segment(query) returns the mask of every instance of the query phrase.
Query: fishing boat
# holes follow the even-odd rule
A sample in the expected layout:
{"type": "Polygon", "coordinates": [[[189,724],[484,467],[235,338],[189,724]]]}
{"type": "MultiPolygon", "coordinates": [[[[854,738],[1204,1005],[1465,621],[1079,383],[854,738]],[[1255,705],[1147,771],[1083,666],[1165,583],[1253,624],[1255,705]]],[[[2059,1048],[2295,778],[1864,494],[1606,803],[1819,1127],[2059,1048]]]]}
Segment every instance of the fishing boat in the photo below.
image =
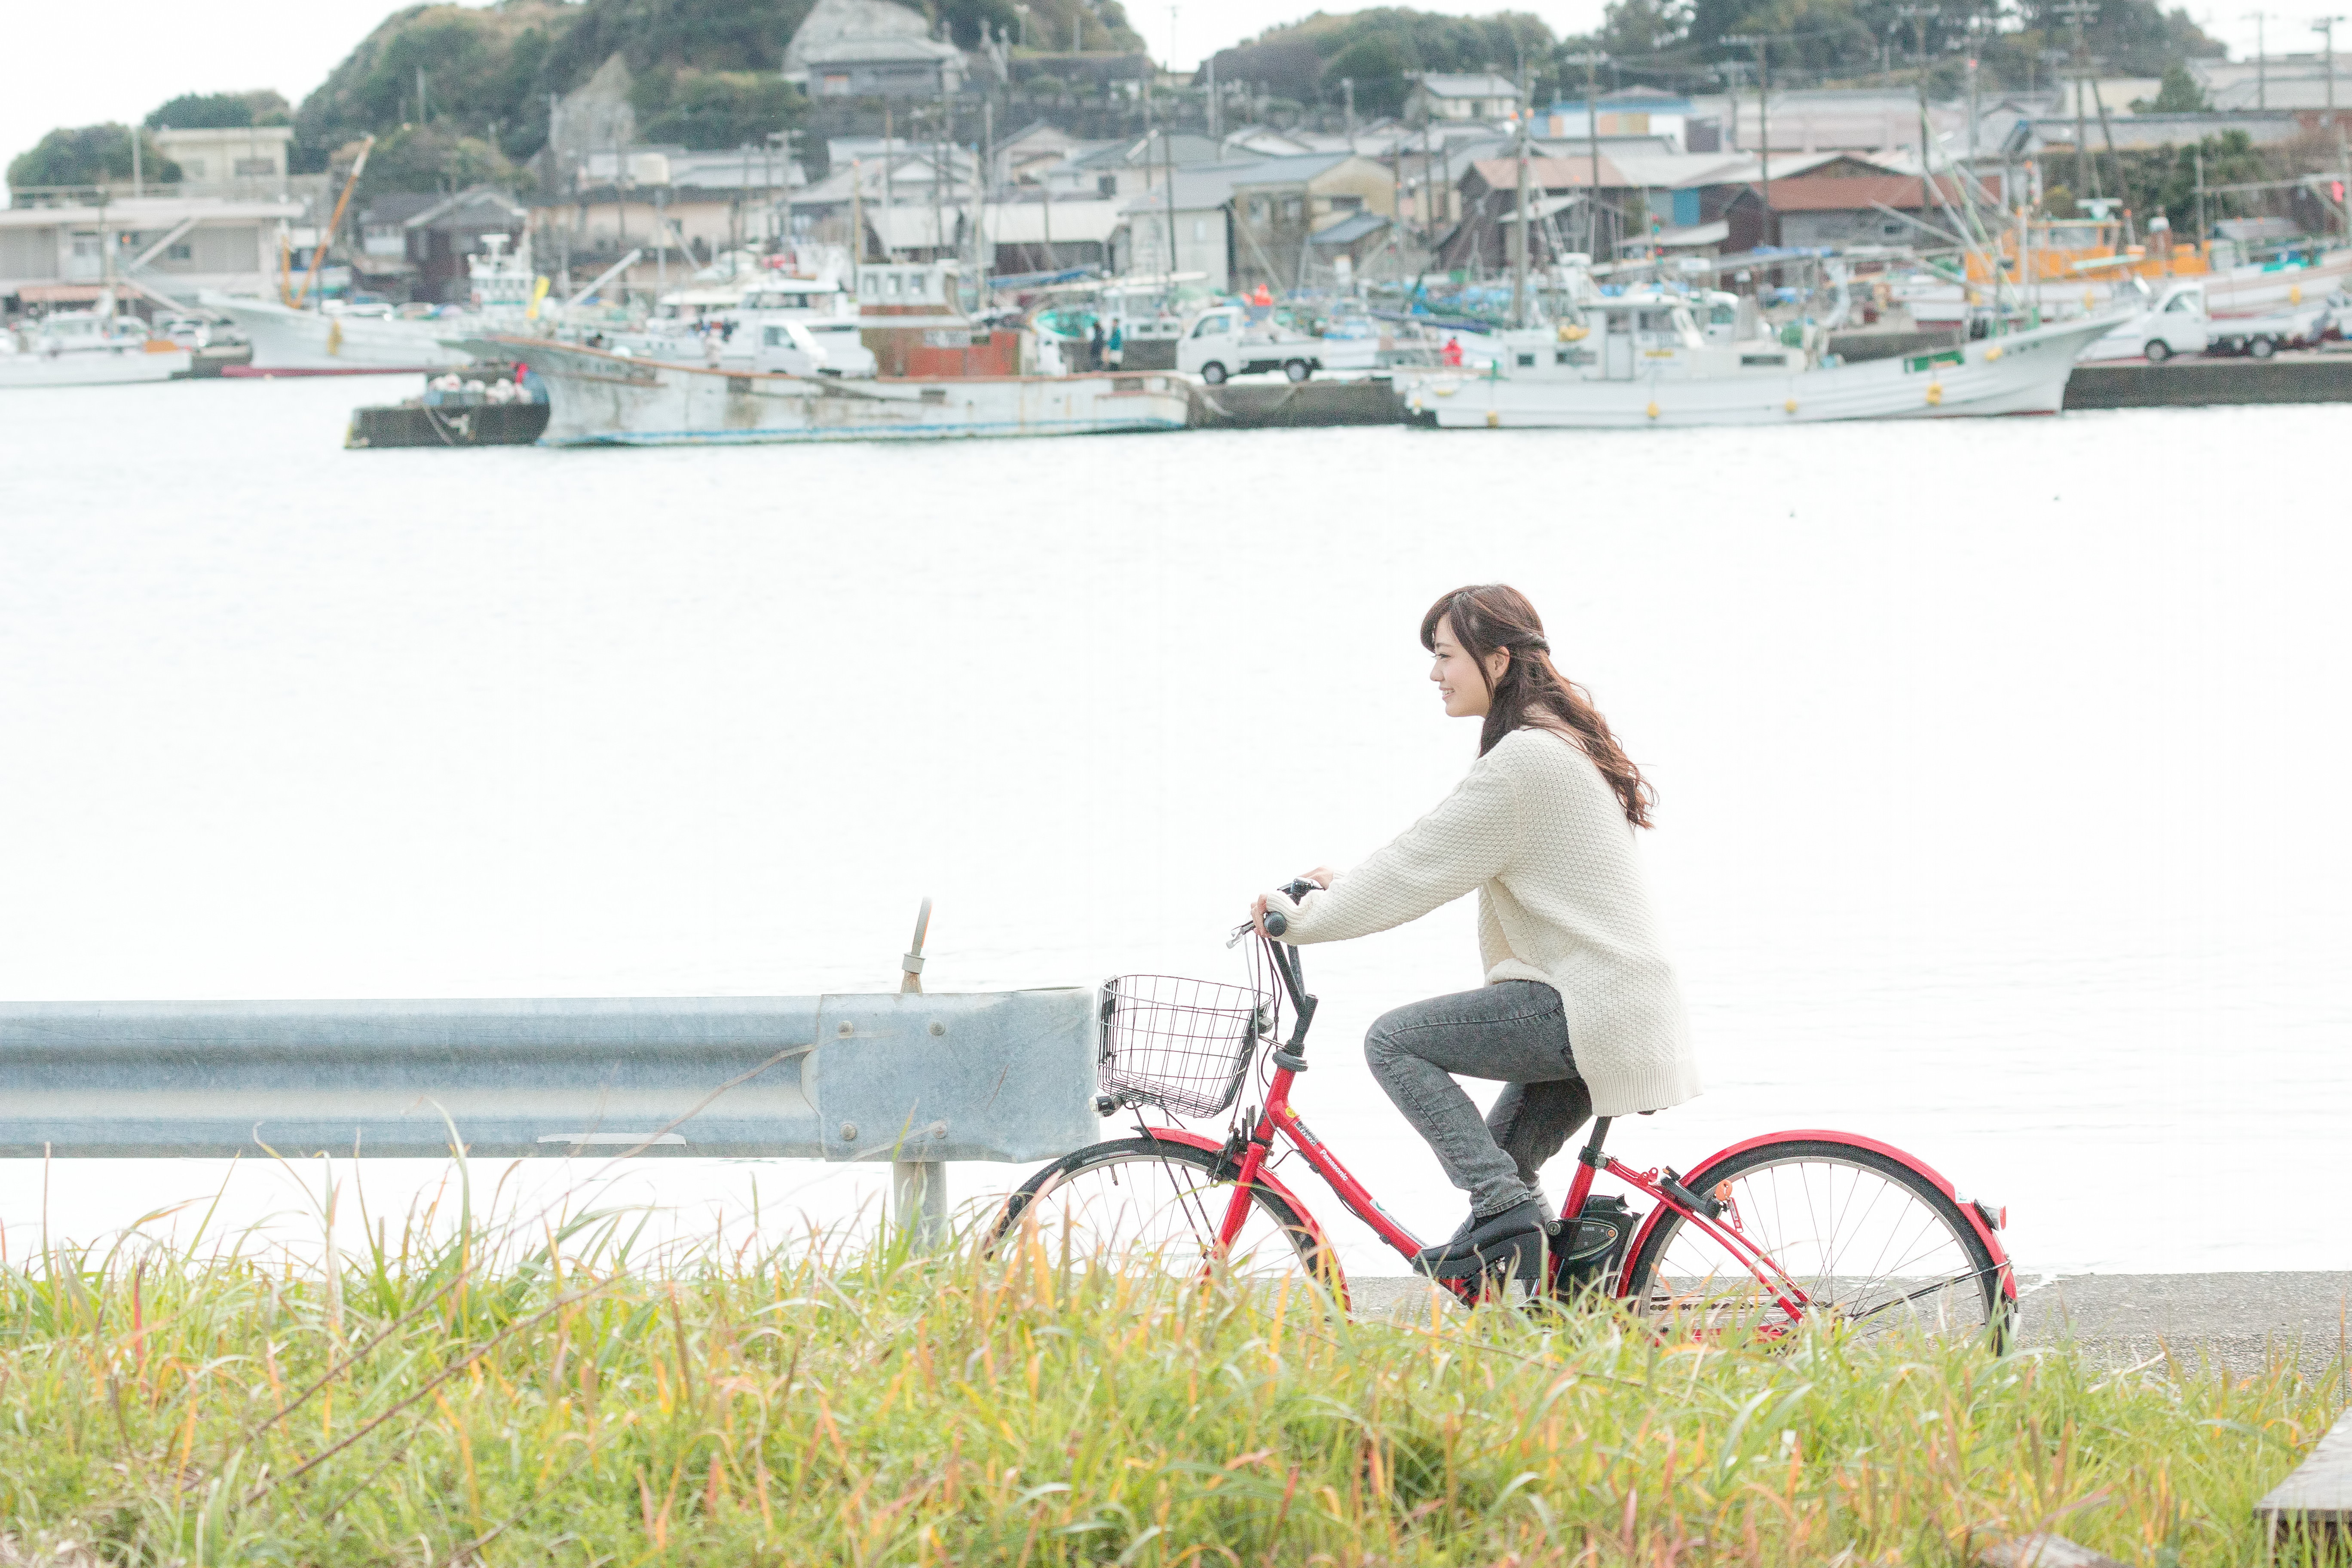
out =
{"type": "Polygon", "coordinates": [[[413,372],[465,365],[471,358],[457,341],[488,333],[520,330],[533,311],[537,286],[527,247],[509,252],[505,235],[486,235],[483,251],[467,257],[470,298],[467,308],[404,315],[384,306],[328,304],[319,309],[299,308],[283,301],[202,291],[198,301],[208,310],[228,317],[253,345],[252,367],[258,372],[301,371],[413,372]]]}
{"type": "Polygon", "coordinates": [[[112,384],[164,381],[188,374],[193,360],[189,349],[167,337],[153,335],[135,315],[112,312],[110,300],[102,300],[100,309],[55,311],[14,331],[0,331],[0,387],[46,388],[69,385],[112,384]]]}
{"type": "Polygon", "coordinates": [[[1186,427],[1190,395],[1182,377],[1169,373],[852,379],[656,362],[625,353],[538,339],[491,339],[495,351],[527,363],[548,388],[551,416],[541,444],[560,446],[736,445],[856,440],[943,439],[1163,431],[1186,427]]]}
{"type": "Polygon", "coordinates": [[[1849,364],[1815,359],[1807,344],[1765,336],[1710,342],[1690,302],[1646,294],[1591,301],[1580,311],[1580,320],[1496,333],[1497,356],[1486,373],[1398,374],[1408,419],[1439,428],[1628,427],[1778,424],[1853,419],[2057,413],[2077,354],[2123,318],[2103,315],[1968,342],[1963,346],[1903,358],[1849,364]]]}

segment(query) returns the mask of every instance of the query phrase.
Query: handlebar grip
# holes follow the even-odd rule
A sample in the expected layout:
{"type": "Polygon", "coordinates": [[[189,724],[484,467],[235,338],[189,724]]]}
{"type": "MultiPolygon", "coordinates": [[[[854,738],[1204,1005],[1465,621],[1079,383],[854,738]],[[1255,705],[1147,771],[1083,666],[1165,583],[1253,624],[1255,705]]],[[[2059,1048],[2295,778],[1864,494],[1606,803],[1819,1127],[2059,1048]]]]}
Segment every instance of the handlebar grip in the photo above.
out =
{"type": "Polygon", "coordinates": [[[1281,912],[1269,909],[1264,918],[1265,930],[1269,935],[1279,938],[1286,932],[1287,925],[1286,918],[1281,912]]]}

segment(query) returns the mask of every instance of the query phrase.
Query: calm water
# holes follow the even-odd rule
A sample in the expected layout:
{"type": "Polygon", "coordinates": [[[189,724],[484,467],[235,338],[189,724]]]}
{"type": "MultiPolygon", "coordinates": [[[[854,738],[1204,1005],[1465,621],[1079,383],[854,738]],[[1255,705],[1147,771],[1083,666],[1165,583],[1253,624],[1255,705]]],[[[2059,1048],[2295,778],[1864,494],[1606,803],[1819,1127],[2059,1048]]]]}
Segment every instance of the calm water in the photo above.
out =
{"type": "MultiPolygon", "coordinates": [[[[1508,578],[1544,606],[1561,664],[1592,689],[1662,795],[1646,853],[1685,981],[1710,1092],[1623,1132],[1627,1158],[1685,1165],[1750,1131],[1820,1125],[1879,1132],[2012,1208],[2011,1247],[2029,1268],[2163,1269],[2352,1267],[2345,1113],[2352,1100],[2352,833],[2346,812],[2344,410],[2172,411],[1761,432],[1461,436],[1387,430],[1240,433],[923,447],[623,452],[342,452],[348,408],[411,390],[405,378],[79,390],[0,405],[0,992],[25,998],[796,993],[890,985],[918,898],[934,893],[932,989],[1087,982],[1132,968],[1227,976],[1222,936],[1251,890],[1322,860],[1344,866],[1424,810],[1467,765],[1475,734],[1439,715],[1413,631],[1431,597],[1463,580],[1508,578]]],[[[1468,906],[1311,957],[1322,1047],[1300,1104],[1408,1224],[1443,1233],[1460,1202],[1366,1076],[1356,1041],[1383,1007],[1478,979],[1468,906]]],[[[10,1255],[39,1224],[85,1238],[219,1182],[221,1167],[177,1163],[0,1172],[10,1255]]],[[[674,1163],[633,1179],[687,1233],[724,1214],[840,1215],[877,1189],[870,1169],[674,1163]]],[[[297,1205],[290,1176],[247,1165],[224,1212],[241,1220],[297,1205]]],[[[380,1208],[433,1173],[404,1164],[365,1173],[380,1208]]],[[[958,1198],[1004,1188],[1021,1172],[958,1166],[958,1198]]],[[[1343,1217],[1350,1267],[1399,1271],[1343,1217]]],[[[578,1175],[534,1163],[541,1191],[578,1175]]]]}

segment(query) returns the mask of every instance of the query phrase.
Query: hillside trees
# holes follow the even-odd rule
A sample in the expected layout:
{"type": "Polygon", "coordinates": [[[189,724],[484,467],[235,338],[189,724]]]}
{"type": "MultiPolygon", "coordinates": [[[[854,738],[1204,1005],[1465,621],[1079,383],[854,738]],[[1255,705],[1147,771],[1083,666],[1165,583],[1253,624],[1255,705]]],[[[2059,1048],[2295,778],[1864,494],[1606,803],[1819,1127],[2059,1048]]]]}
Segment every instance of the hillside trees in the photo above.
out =
{"type": "Polygon", "coordinates": [[[147,133],[112,121],[81,128],[58,128],[47,133],[35,147],[15,157],[7,166],[7,183],[13,190],[44,186],[80,186],[131,180],[133,170],[132,140],[135,133],[140,139],[141,174],[147,181],[158,184],[178,182],[181,170],[162,156],[147,133]]]}
{"type": "Polygon", "coordinates": [[[1537,78],[1549,78],[1556,41],[1546,24],[1531,14],[1502,11],[1477,17],[1445,16],[1385,5],[1339,16],[1318,13],[1301,21],[1270,28],[1245,43],[1215,53],[1219,82],[1252,82],[1274,96],[1333,106],[1341,101],[1341,79],[1351,79],[1359,110],[1374,115],[1401,110],[1415,73],[1496,70],[1513,73],[1523,52],[1537,78]]]}

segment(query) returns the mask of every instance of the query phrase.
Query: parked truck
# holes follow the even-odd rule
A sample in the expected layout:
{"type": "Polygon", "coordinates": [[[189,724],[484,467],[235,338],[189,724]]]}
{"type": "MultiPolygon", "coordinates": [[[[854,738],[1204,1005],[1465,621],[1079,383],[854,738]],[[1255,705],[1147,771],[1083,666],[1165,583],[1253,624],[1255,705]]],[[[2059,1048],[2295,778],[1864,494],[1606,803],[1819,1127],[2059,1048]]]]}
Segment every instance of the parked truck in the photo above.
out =
{"type": "Polygon", "coordinates": [[[1304,382],[1323,366],[1322,341],[1269,321],[1252,323],[1244,307],[1211,306],[1192,319],[1177,344],[1176,367],[1214,386],[1235,375],[1279,370],[1293,383],[1304,382]]]}

